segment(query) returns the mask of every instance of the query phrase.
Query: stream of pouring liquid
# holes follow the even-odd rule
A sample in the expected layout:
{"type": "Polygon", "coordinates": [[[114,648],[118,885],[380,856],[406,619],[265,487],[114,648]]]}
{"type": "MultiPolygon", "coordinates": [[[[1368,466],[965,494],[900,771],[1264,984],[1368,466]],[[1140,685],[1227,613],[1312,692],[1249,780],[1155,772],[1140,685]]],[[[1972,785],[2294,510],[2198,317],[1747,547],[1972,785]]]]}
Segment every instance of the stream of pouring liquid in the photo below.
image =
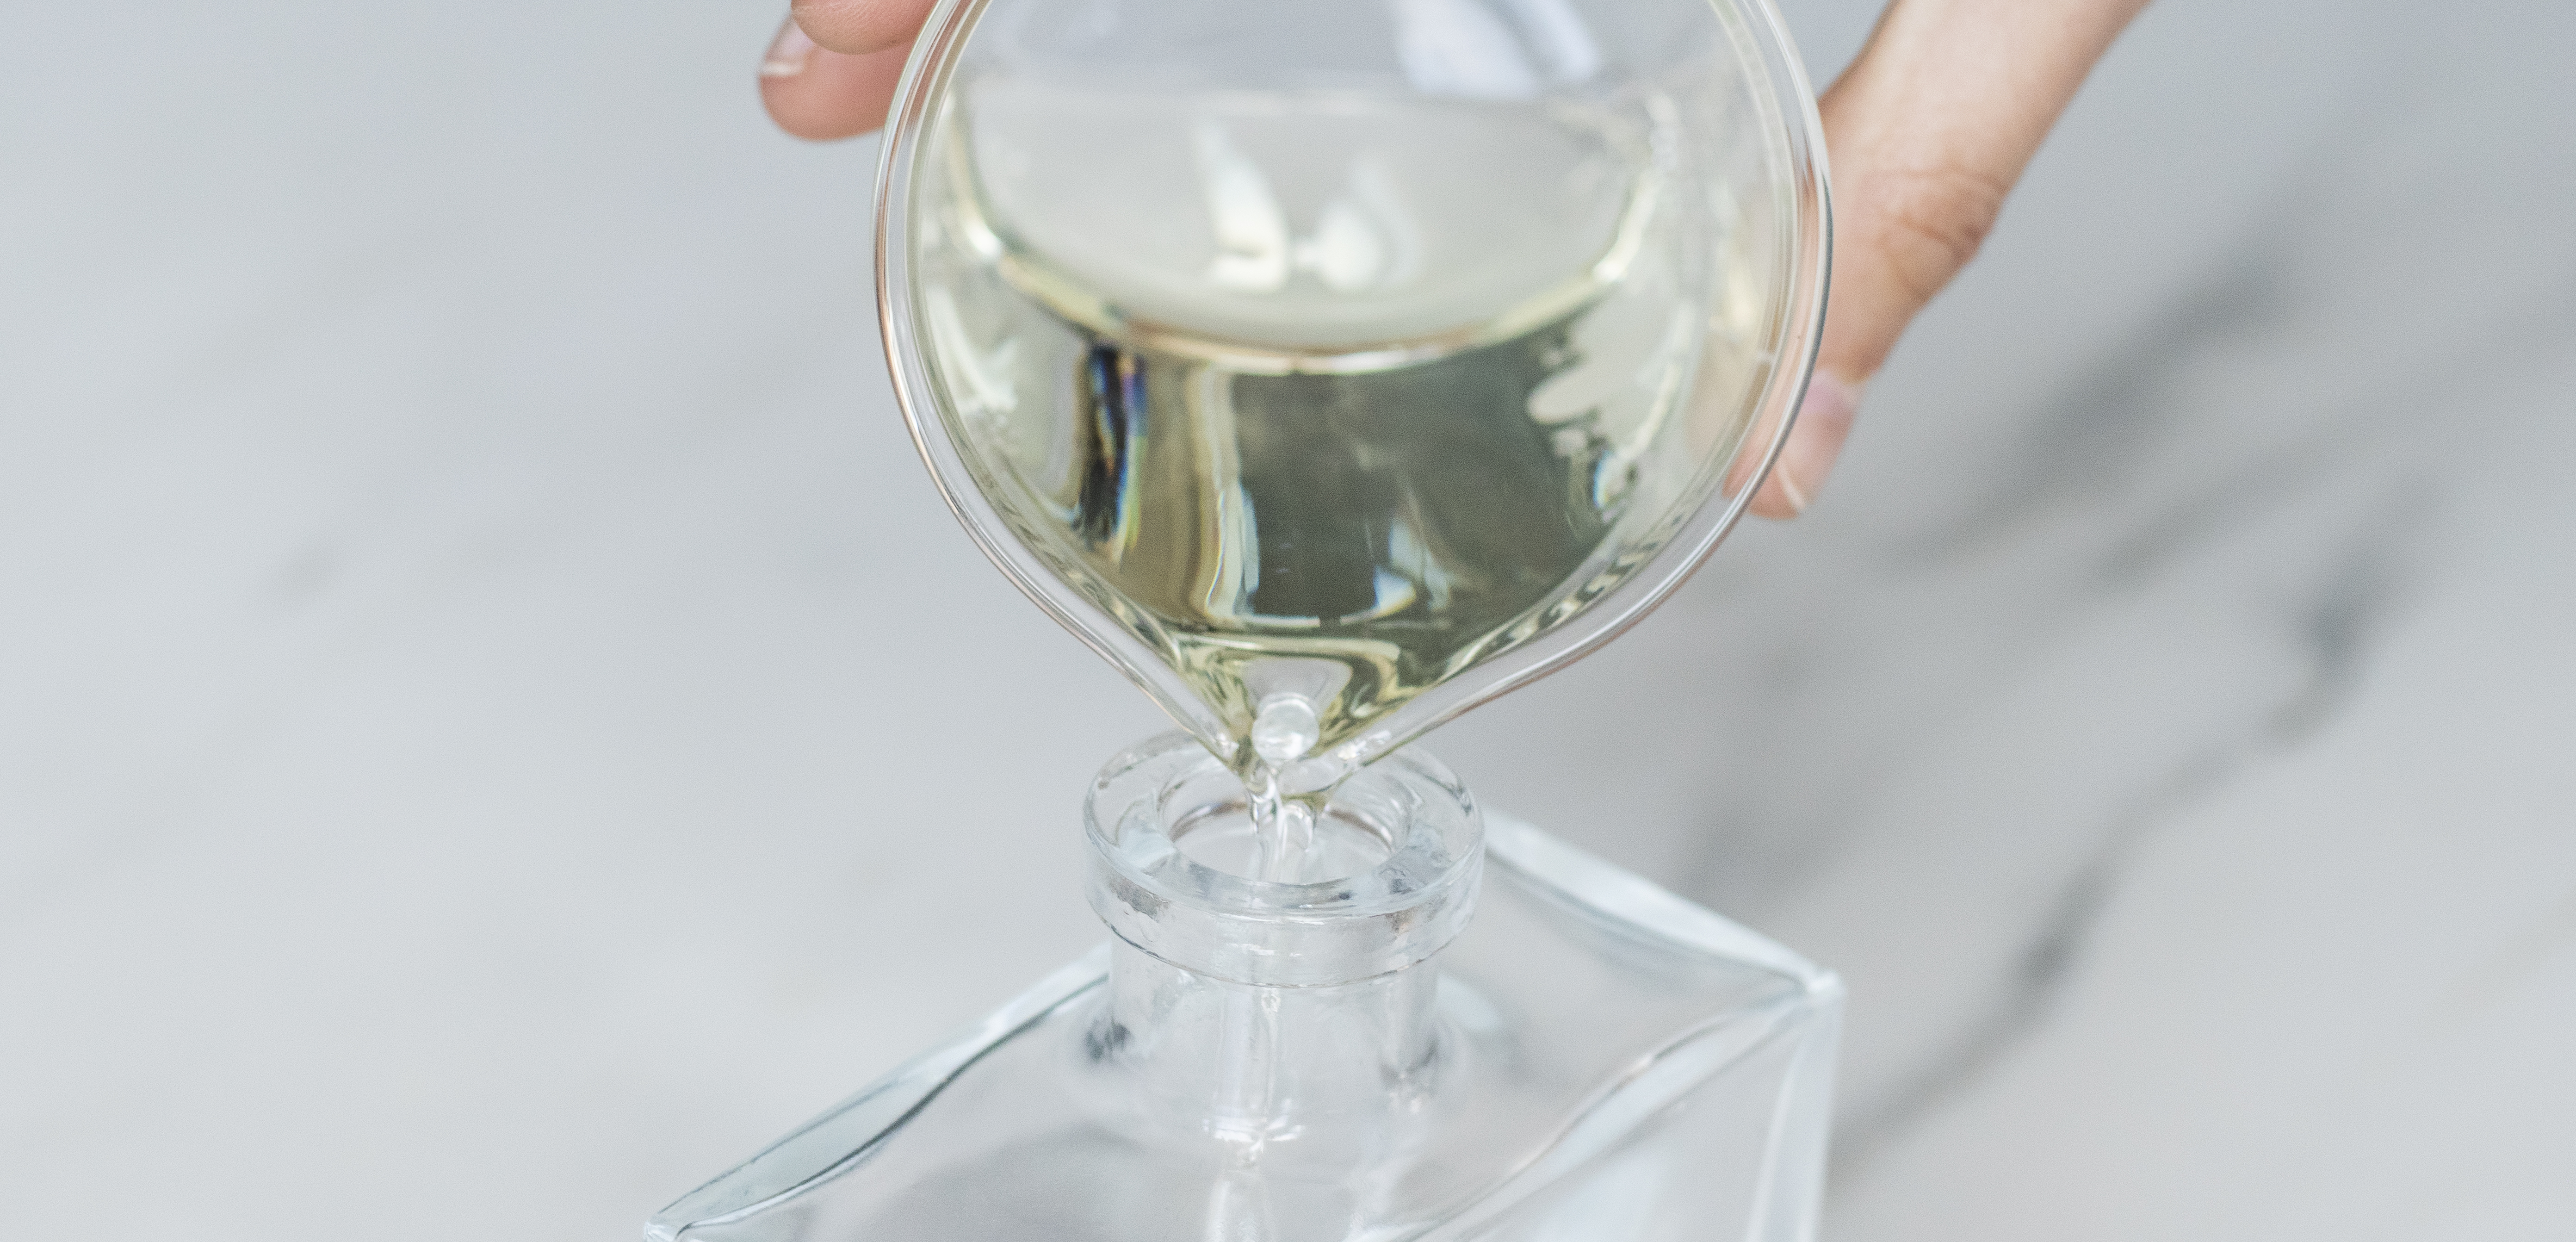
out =
{"type": "Polygon", "coordinates": [[[1315,806],[1310,800],[1284,793],[1283,768],[1308,754],[1320,738],[1319,716],[1310,700],[1294,695],[1276,695],[1263,702],[1249,738],[1254,759],[1243,774],[1256,845],[1253,879],[1289,883],[1302,883],[1336,878],[1309,874],[1315,855],[1315,806]]]}

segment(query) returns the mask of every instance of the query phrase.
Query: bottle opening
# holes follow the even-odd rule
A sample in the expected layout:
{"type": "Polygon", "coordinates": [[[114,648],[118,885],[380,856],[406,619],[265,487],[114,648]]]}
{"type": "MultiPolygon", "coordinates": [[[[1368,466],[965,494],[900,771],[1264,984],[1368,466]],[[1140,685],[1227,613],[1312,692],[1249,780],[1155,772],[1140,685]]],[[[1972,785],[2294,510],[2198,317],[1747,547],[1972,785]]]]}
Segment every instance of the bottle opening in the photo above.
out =
{"type": "Polygon", "coordinates": [[[1181,854],[1200,865],[1240,878],[1306,883],[1328,882],[1362,874],[1382,865],[1396,851],[1388,830],[1342,808],[1329,807],[1305,826],[1311,835],[1292,875],[1276,875],[1269,856],[1278,852],[1256,824],[1247,802],[1240,800],[1199,810],[1174,823],[1173,836],[1181,854]]]}
{"type": "Polygon", "coordinates": [[[1412,965],[1443,948],[1466,923],[1481,872],[1483,825],[1472,800],[1453,775],[1426,754],[1399,752],[1358,771],[1319,800],[1297,800],[1304,838],[1284,854],[1256,824],[1250,797],[1236,774],[1185,733],[1160,736],[1113,759],[1093,785],[1084,813],[1093,856],[1090,896],[1093,908],[1122,940],[1176,967],[1228,981],[1263,986],[1321,986],[1361,981],[1412,965]]]}

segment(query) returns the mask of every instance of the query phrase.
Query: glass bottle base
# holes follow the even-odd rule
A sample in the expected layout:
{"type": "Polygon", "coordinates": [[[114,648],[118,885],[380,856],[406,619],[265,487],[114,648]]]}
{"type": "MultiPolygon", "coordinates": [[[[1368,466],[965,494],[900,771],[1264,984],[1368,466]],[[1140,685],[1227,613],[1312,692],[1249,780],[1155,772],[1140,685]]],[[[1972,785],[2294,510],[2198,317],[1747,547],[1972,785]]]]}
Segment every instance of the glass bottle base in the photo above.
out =
{"type": "MultiPolygon", "coordinates": [[[[1348,987],[1365,988],[1436,966],[1428,1038],[1410,1064],[1380,1067],[1377,1110],[1360,1117],[1321,1087],[1271,1135],[1228,1134],[1215,1100],[1162,1098],[1136,1067],[1143,1035],[1120,1022],[1120,989],[1176,987],[1153,973],[1187,975],[1119,940],[1044,979],[956,1040],[933,1049],[651,1219],[645,1237],[660,1242],[838,1242],[945,1239],[1150,1242],[1360,1239],[1737,1239],[1790,1242],[1811,1237],[1821,1177],[1841,994],[1837,979],[1772,942],[1528,826],[1497,818],[1487,823],[1486,866],[1473,920],[1434,960],[1348,987]]],[[[1327,1004],[1326,990],[1285,988],[1295,1004],[1327,1004]]],[[[1275,1084],[1288,1103],[1307,1087],[1294,1073],[1275,1084]]]]}

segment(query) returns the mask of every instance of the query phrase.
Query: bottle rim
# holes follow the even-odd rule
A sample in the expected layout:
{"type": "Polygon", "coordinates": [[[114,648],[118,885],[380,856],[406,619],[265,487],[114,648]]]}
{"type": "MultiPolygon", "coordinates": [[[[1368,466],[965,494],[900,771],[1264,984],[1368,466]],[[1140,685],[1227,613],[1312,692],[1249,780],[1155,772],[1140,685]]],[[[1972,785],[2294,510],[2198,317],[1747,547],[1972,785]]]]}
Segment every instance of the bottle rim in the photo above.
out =
{"type": "Polygon", "coordinates": [[[1239,808],[1244,788],[1235,775],[1186,732],[1158,736],[1111,759],[1085,798],[1084,819],[1091,857],[1088,897],[1095,912],[1119,939],[1175,967],[1229,982],[1268,987],[1331,986],[1365,981],[1424,962],[1449,944],[1469,921],[1482,872],[1484,824],[1472,796],[1444,764],[1415,750],[1400,751],[1352,776],[1332,792],[1323,813],[1361,824],[1389,846],[1386,857],[1359,873],[1309,884],[1251,879],[1209,866],[1182,850],[1179,837],[1229,797],[1239,808]]]}

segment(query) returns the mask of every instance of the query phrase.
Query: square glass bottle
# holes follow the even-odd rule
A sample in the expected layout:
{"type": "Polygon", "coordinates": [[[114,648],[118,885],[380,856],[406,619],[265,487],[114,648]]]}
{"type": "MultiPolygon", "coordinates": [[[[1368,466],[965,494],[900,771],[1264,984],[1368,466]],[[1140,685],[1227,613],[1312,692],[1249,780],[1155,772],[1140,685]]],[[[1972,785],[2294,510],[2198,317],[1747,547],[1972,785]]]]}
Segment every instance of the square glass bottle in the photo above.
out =
{"type": "Polygon", "coordinates": [[[1251,834],[1241,783],[1196,742],[1176,732],[1118,756],[1095,783],[1084,812],[1093,854],[1088,894],[1113,939],[648,1222],[653,1242],[1012,1242],[1396,1242],[1400,1239],[1799,1240],[1813,1236],[1841,1000],[1838,980],[1765,939],[1523,824],[1483,818],[1456,779],[1429,757],[1406,750],[1345,781],[1315,823],[1310,884],[1248,880],[1251,834]]]}

